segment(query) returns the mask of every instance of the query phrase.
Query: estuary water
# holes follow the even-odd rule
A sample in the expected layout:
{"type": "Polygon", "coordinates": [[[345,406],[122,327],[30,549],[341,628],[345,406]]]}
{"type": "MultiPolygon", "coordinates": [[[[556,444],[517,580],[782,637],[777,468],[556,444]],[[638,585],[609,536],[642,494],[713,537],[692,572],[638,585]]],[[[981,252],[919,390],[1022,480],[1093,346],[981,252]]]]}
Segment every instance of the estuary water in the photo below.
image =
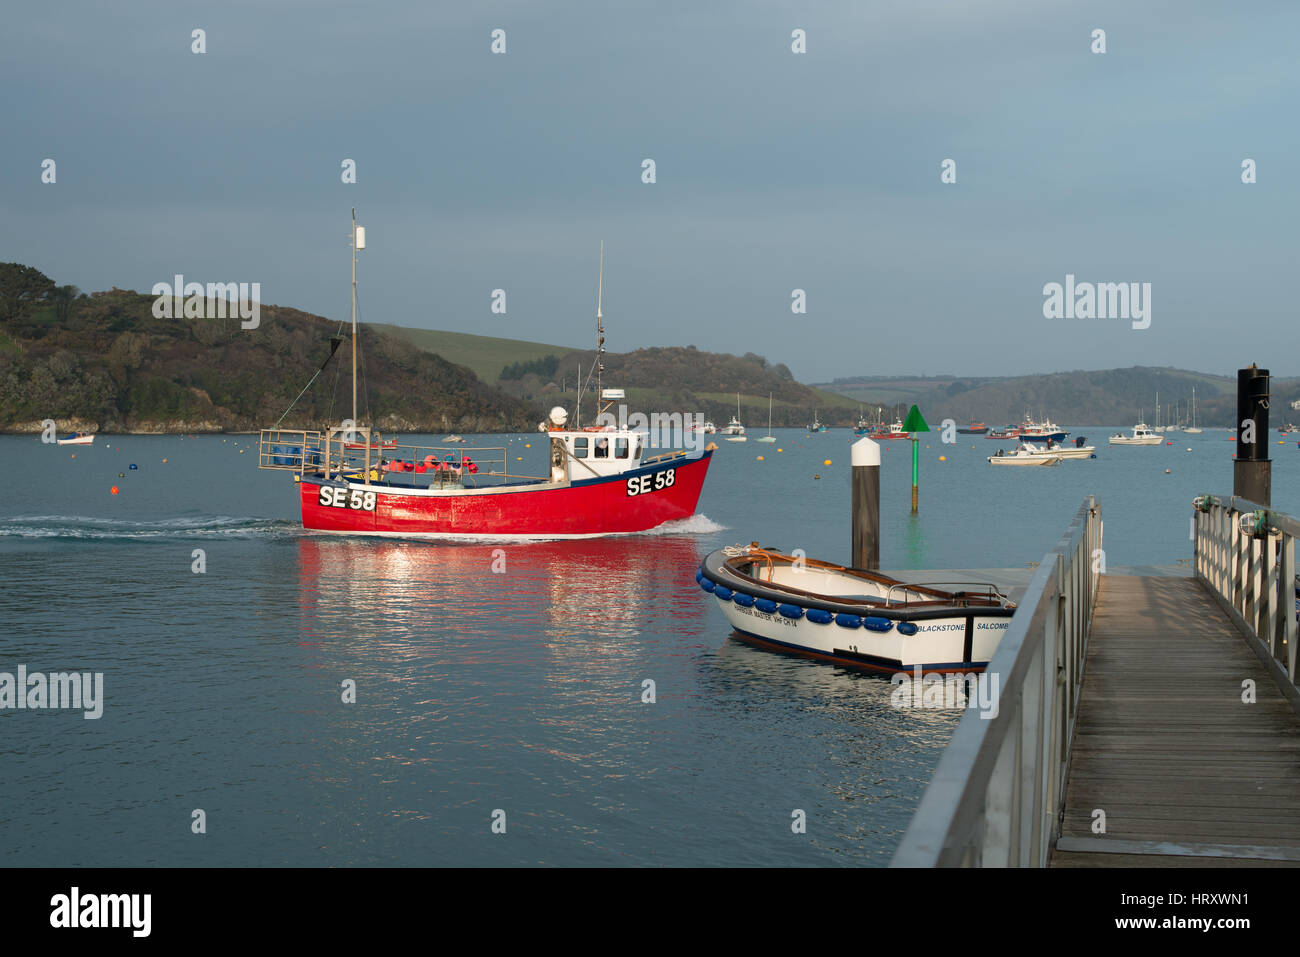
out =
{"type": "MultiPolygon", "coordinates": [[[[50,447],[31,437],[0,437],[0,458],[9,480],[0,510],[0,672],[103,672],[102,716],[91,721],[75,710],[0,710],[0,863],[11,866],[684,865],[882,865],[889,862],[960,712],[892,709],[889,681],[741,645],[692,580],[700,558],[719,545],[755,541],[842,563],[849,558],[849,447],[854,437],[844,429],[817,435],[777,429],[777,445],[719,443],[696,517],[654,534],[616,539],[503,545],[328,537],[301,530],[290,475],[256,470],[256,437],[100,436],[92,447],[50,447]]],[[[1168,435],[1171,446],[1107,448],[1112,427],[1072,428],[1098,446],[1098,458],[1049,468],[993,468],[984,460],[998,445],[975,436],[945,446],[934,433],[920,444],[920,514],[910,515],[910,444],[882,442],[882,565],[887,569],[1026,566],[1055,543],[1088,493],[1101,500],[1108,566],[1176,563],[1191,556],[1188,519],[1194,494],[1231,492],[1233,446],[1224,430],[1168,435]]],[[[1297,444],[1272,434],[1274,507],[1298,515],[1297,444]]],[[[529,436],[469,437],[469,445],[505,445],[520,472],[545,471],[543,443],[529,436]]]]}

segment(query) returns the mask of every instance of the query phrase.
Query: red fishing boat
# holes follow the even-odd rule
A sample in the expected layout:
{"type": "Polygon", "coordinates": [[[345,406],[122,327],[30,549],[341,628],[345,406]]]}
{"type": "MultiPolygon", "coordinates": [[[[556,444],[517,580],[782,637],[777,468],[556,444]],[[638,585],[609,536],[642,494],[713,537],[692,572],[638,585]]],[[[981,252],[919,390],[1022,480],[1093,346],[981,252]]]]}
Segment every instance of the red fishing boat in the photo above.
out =
{"type": "Polygon", "coordinates": [[[506,448],[453,449],[389,444],[369,428],[357,427],[355,380],[355,251],[364,248],[364,230],[359,230],[353,217],[353,416],[350,423],[320,431],[264,429],[260,436],[259,467],[293,472],[305,529],[346,534],[481,539],[583,538],[641,532],[694,515],[714,446],[691,450],[686,429],[679,436],[687,449],[647,455],[649,434],[608,424],[612,403],[625,397],[621,389],[601,389],[604,330],[600,304],[603,290],[603,246],[597,310],[597,356],[594,368],[598,426],[580,426],[580,404],[571,427],[566,409],[555,406],[538,429],[548,437],[549,475],[538,476],[511,474],[506,448]]]}
{"type": "Polygon", "coordinates": [[[874,440],[887,439],[905,439],[909,438],[909,434],[903,431],[903,421],[896,421],[887,427],[882,424],[876,431],[869,433],[868,437],[874,440]]]}

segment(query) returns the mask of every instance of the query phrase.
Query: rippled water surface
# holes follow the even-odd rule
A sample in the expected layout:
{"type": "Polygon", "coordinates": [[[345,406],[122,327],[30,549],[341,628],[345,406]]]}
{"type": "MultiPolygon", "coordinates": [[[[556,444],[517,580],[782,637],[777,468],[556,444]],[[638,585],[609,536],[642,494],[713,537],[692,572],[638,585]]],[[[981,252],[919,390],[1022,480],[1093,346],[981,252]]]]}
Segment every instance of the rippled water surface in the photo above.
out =
{"type": "MultiPolygon", "coordinates": [[[[692,581],[699,558],[718,545],[755,540],[839,562],[848,560],[848,432],[780,432],[777,446],[719,444],[696,518],[651,536],[501,545],[339,538],[302,532],[288,475],[257,471],[252,437],[100,437],[92,447],[49,447],[27,437],[0,437],[8,487],[0,511],[0,671],[103,671],[106,702],[99,721],[68,711],[0,710],[0,862],[11,865],[886,864],[959,715],[891,709],[887,681],[740,645],[692,581]],[[191,813],[204,809],[208,833],[191,834],[191,813]],[[807,812],[807,834],[791,832],[793,810],[807,812]],[[346,680],[356,682],[356,704],[340,700],[346,680]],[[494,811],[505,811],[506,834],[491,831],[494,811]],[[496,547],[504,548],[505,572],[491,571],[496,547]],[[654,681],[656,702],[642,703],[644,681],[654,681]],[[194,573],[194,549],[203,549],[206,572],[194,573]]],[[[888,443],[884,454],[882,563],[890,569],[1020,565],[1036,560],[1058,539],[1086,493],[1102,499],[1109,564],[1172,564],[1190,554],[1187,519],[1194,493],[1231,491],[1231,445],[1223,432],[1171,437],[1172,447],[1107,449],[1101,428],[1099,458],[1050,469],[991,469],[983,459],[997,446],[981,440],[922,448],[920,516],[910,516],[908,443],[888,443]]],[[[1296,513],[1295,443],[1274,448],[1274,506],[1296,513]]],[[[507,440],[525,465],[544,469],[540,443],[528,435],[507,440]]]]}

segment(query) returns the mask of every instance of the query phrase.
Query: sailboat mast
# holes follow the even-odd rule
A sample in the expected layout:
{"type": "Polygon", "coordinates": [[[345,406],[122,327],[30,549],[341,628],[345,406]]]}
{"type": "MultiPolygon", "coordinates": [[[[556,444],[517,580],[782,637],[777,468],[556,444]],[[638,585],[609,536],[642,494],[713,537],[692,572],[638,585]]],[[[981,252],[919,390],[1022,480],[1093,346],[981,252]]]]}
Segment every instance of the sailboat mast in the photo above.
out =
{"type": "Polygon", "coordinates": [[[357,334],[356,299],[357,226],[354,207],[352,213],[352,226],[351,245],[352,249],[351,308],[352,341],[351,348],[352,386],[352,421],[354,429],[357,423],[357,334]]]}

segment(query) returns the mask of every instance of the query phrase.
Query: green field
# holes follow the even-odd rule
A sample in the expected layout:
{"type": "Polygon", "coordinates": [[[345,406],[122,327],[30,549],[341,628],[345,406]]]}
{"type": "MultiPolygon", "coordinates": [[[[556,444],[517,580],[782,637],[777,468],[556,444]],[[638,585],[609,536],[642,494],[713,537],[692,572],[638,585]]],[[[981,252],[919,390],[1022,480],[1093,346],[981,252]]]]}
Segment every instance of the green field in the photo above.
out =
{"type": "Polygon", "coordinates": [[[451,362],[467,367],[486,383],[496,383],[502,370],[513,363],[539,359],[551,355],[562,356],[574,351],[574,347],[562,346],[447,331],[419,329],[388,324],[369,324],[406,340],[419,348],[436,353],[451,362]]]}

